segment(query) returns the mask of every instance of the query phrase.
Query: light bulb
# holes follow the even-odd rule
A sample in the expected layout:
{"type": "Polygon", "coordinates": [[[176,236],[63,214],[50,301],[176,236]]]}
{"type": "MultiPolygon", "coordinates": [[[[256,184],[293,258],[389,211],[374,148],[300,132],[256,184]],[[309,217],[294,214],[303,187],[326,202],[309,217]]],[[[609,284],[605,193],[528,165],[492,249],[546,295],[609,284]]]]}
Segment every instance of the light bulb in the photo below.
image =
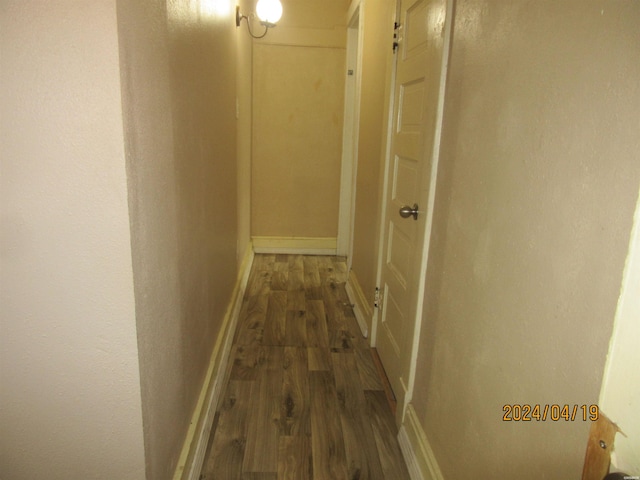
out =
{"type": "Polygon", "coordinates": [[[275,25],[280,19],[282,15],[282,5],[279,0],[258,0],[256,7],[256,13],[261,22],[266,24],[275,25]]]}

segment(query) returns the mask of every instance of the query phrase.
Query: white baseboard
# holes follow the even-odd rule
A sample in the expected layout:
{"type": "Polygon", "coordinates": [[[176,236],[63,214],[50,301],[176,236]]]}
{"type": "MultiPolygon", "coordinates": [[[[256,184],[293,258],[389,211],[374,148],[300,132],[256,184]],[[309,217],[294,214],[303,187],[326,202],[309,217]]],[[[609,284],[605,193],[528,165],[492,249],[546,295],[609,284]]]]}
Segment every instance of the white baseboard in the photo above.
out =
{"type": "Polygon", "coordinates": [[[286,237],[264,236],[256,236],[252,238],[253,248],[255,253],[270,254],[293,254],[316,255],[336,255],[337,249],[337,238],[333,237],[286,237]]]}
{"type": "Polygon", "coordinates": [[[224,379],[235,330],[254,257],[253,249],[249,242],[239,273],[223,322],[218,338],[212,352],[209,365],[197,404],[192,417],[190,425],[173,478],[173,480],[199,480],[218,401],[222,393],[224,379]]]}
{"type": "Polygon", "coordinates": [[[358,280],[354,272],[352,270],[349,274],[348,280],[345,286],[349,300],[353,306],[354,313],[358,324],[362,333],[363,337],[367,338],[369,334],[369,329],[367,319],[372,319],[373,312],[371,307],[367,302],[358,280]]]}
{"type": "Polygon", "coordinates": [[[428,440],[427,436],[418,419],[411,403],[407,407],[404,422],[398,434],[398,440],[410,474],[411,480],[445,480],[437,463],[435,456],[428,440]]]}

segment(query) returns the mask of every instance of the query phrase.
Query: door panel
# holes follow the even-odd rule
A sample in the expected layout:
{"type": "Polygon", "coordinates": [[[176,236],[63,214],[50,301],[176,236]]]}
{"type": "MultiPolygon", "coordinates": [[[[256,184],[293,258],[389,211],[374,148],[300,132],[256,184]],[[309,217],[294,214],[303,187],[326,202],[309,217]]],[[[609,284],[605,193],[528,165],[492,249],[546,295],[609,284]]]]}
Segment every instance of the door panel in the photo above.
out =
{"type": "Polygon", "coordinates": [[[392,269],[396,280],[400,282],[403,288],[406,288],[411,270],[411,260],[412,262],[411,247],[412,235],[408,235],[397,227],[396,229],[392,223],[389,227],[389,246],[387,260],[387,268],[392,269]]]}
{"type": "Polygon", "coordinates": [[[424,78],[420,78],[415,81],[400,86],[400,99],[399,112],[398,133],[419,133],[423,121],[424,111],[422,108],[425,91],[424,78]]]}
{"type": "Polygon", "coordinates": [[[426,45],[428,37],[427,24],[427,0],[419,0],[414,2],[406,8],[405,19],[405,47],[403,50],[403,59],[406,60],[414,56],[419,56],[426,45]]]}
{"type": "Polygon", "coordinates": [[[397,155],[394,159],[395,164],[393,180],[392,194],[393,200],[399,203],[407,203],[415,200],[415,196],[418,191],[418,183],[419,179],[415,176],[419,173],[419,164],[413,159],[405,157],[399,157],[397,155]]]}
{"type": "Polygon", "coordinates": [[[398,301],[394,296],[392,292],[397,290],[387,288],[385,291],[384,301],[383,305],[384,315],[387,319],[382,325],[383,333],[388,339],[388,343],[392,350],[394,355],[399,356],[400,354],[400,346],[396,340],[402,337],[402,332],[393,330],[397,328],[402,328],[405,322],[404,319],[404,315],[398,301]]]}

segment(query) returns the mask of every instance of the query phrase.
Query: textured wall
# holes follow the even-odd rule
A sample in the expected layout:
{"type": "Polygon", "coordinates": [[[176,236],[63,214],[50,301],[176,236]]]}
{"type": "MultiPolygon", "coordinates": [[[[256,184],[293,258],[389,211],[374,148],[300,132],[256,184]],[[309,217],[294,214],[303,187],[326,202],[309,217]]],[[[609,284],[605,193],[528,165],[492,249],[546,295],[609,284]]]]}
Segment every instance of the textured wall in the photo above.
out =
{"type": "Polygon", "coordinates": [[[640,101],[640,44],[638,40],[639,2],[574,1],[502,2],[463,0],[457,2],[432,240],[414,405],[446,478],[538,479],[543,478],[580,478],[588,429],[587,422],[502,422],[503,404],[597,404],[640,179],[640,144],[638,112],[640,101]]]}
{"type": "Polygon", "coordinates": [[[253,50],[253,130],[251,187],[251,235],[256,236],[299,237],[337,237],[343,118],[346,32],[345,25],[345,2],[333,0],[326,2],[283,1],[284,14],[281,22],[262,40],[255,40],[253,50]]]}
{"type": "Polygon", "coordinates": [[[232,1],[182,1],[170,2],[146,0],[137,2],[118,1],[118,14],[129,186],[133,259],[147,472],[147,479],[162,480],[172,476],[236,277],[236,244],[238,228],[236,169],[236,31],[232,1]]]}
{"type": "Polygon", "coordinates": [[[84,478],[141,480],[144,476],[144,454],[125,167],[115,1],[71,1],[39,2],[19,0],[0,3],[0,86],[1,216],[0,438],[0,477],[15,480],[42,478],[60,480],[84,478]]]}

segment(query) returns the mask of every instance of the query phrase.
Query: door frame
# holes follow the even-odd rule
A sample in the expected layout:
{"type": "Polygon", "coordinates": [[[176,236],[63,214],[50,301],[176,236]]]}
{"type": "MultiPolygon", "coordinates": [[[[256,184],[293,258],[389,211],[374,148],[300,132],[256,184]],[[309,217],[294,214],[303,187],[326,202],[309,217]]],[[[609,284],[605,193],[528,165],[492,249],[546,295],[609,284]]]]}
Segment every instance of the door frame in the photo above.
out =
{"type": "MultiPolygon", "coordinates": [[[[393,54],[390,59],[387,65],[388,73],[385,88],[385,103],[384,112],[386,113],[385,126],[385,136],[382,148],[384,155],[384,160],[381,165],[381,169],[380,202],[378,206],[378,233],[376,271],[376,285],[380,294],[379,286],[381,285],[382,268],[384,259],[383,251],[385,246],[384,238],[385,232],[385,220],[387,209],[386,200],[389,182],[388,175],[391,150],[394,120],[395,94],[396,75],[398,54],[393,54]]],[[[380,308],[378,308],[379,303],[375,305],[372,318],[371,337],[371,346],[375,347],[377,343],[377,333],[378,329],[380,308]]],[[[395,0],[395,14],[394,21],[399,23],[400,11],[400,0],[395,0]]]]}
{"type": "MultiPolygon", "coordinates": [[[[424,305],[424,294],[427,274],[429,251],[432,231],[438,168],[439,164],[445,100],[447,74],[448,74],[455,0],[445,0],[446,5],[442,56],[437,103],[435,129],[433,147],[431,151],[425,151],[425,157],[431,161],[431,168],[428,187],[429,191],[427,207],[423,210],[426,215],[424,238],[424,242],[418,256],[420,260],[420,271],[416,312],[413,321],[412,343],[407,391],[402,405],[397,405],[396,421],[398,425],[402,425],[407,407],[412,399],[414,388],[424,305]]],[[[386,226],[384,221],[387,208],[386,201],[389,185],[389,164],[391,160],[391,139],[393,132],[393,113],[395,98],[395,85],[398,54],[394,55],[389,76],[389,83],[386,135],[384,149],[385,153],[383,165],[384,170],[380,201],[379,235],[376,277],[376,285],[381,286],[386,244],[385,239],[386,226]]],[[[372,346],[376,346],[378,325],[380,320],[379,308],[376,308],[373,316],[371,338],[372,346]]],[[[400,8],[401,0],[396,0],[396,22],[405,21],[400,18],[400,8]]]]}
{"type": "Polygon", "coordinates": [[[337,255],[347,256],[347,267],[350,271],[353,251],[353,239],[358,151],[362,68],[362,56],[364,36],[364,0],[354,0],[349,8],[347,15],[348,20],[347,33],[345,83],[345,92],[341,170],[339,210],[337,242],[337,255]],[[356,75],[348,75],[348,69],[353,69],[356,75]]]}

